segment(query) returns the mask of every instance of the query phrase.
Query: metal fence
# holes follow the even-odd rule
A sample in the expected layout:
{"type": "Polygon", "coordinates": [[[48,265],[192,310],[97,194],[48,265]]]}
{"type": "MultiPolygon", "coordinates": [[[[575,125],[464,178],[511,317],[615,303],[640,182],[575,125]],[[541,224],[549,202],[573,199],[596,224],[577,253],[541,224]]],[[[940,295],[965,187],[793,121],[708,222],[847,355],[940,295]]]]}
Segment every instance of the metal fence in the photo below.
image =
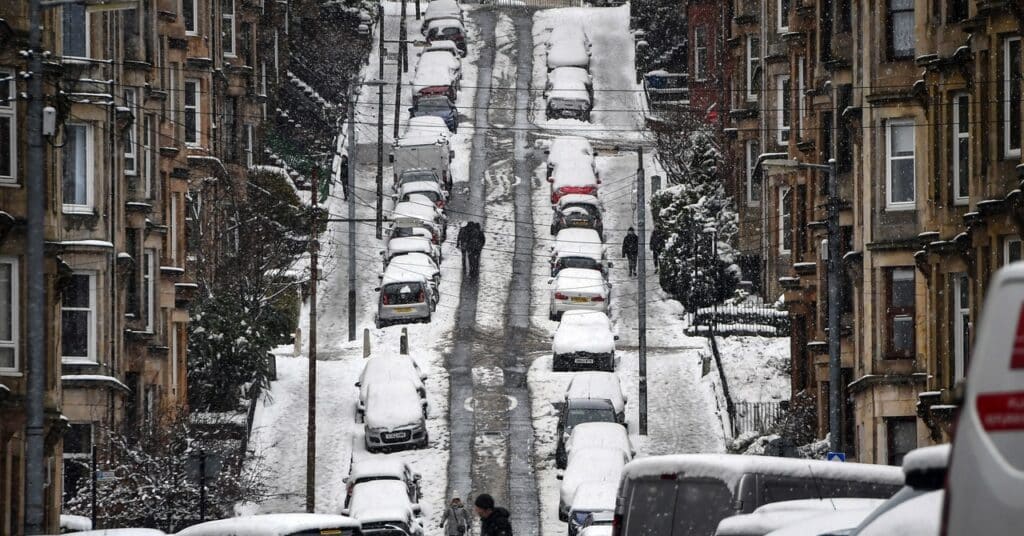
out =
{"type": "Polygon", "coordinates": [[[745,304],[717,305],[698,309],[691,315],[690,330],[691,334],[743,335],[757,335],[771,337],[784,337],[790,335],[790,322],[787,312],[765,304],[755,303],[745,304]]]}
{"type": "MultiPolygon", "coordinates": [[[[497,7],[528,8],[552,8],[575,7],[582,7],[585,3],[581,0],[479,0],[478,4],[485,5],[491,5],[497,7]]],[[[587,2],[589,5],[600,6],[605,4],[591,2],[587,2]]],[[[619,5],[622,3],[610,3],[606,5],[619,5]]]]}
{"type": "Polygon", "coordinates": [[[731,421],[733,437],[737,437],[745,433],[752,432],[759,434],[765,434],[783,419],[788,411],[789,401],[780,401],[776,402],[734,402],[734,409],[735,413],[731,421]]]}

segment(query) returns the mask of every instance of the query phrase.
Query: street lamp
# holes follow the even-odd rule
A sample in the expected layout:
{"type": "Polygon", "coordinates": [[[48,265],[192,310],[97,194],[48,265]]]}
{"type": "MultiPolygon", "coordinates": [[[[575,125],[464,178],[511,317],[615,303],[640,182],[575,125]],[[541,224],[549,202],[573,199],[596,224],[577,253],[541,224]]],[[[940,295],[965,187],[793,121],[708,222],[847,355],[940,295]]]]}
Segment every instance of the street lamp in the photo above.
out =
{"type": "Polygon", "coordinates": [[[806,163],[793,159],[772,159],[770,155],[762,155],[758,161],[768,175],[783,174],[802,169],[808,169],[826,172],[828,176],[827,191],[827,255],[828,323],[829,383],[829,448],[831,452],[841,452],[840,412],[841,398],[840,314],[841,284],[839,280],[840,264],[840,250],[837,171],[835,159],[829,159],[827,164],[806,163]]]}

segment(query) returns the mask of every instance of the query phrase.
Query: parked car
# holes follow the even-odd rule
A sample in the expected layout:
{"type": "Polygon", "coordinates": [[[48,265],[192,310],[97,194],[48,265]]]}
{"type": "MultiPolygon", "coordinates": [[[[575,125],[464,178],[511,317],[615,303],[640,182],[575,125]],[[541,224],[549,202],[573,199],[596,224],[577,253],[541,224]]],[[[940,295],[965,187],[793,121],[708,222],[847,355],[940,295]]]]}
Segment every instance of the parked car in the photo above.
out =
{"type": "Polygon", "coordinates": [[[450,18],[461,20],[463,16],[462,9],[457,0],[433,0],[428,3],[422,15],[423,21],[421,32],[425,34],[429,23],[436,20],[450,18]]]}
{"type": "Polygon", "coordinates": [[[397,227],[392,229],[384,250],[380,252],[385,268],[393,257],[412,252],[419,252],[429,255],[439,266],[442,260],[440,246],[433,242],[434,231],[420,227],[397,227]]]}
{"type": "Polygon", "coordinates": [[[551,248],[551,275],[555,276],[562,268],[578,268],[598,270],[605,274],[608,266],[606,262],[606,250],[599,233],[593,229],[579,228],[568,228],[560,230],[551,248]]]}
{"type": "Polygon", "coordinates": [[[558,510],[558,516],[561,521],[568,521],[569,509],[573,502],[577,490],[580,485],[587,482],[605,482],[611,484],[618,484],[622,470],[628,460],[624,454],[614,449],[589,448],[576,451],[568,463],[566,470],[557,476],[561,482],[558,510]]]}
{"type": "Polygon", "coordinates": [[[837,536],[841,534],[845,535],[873,511],[869,509],[855,510],[820,511],[816,515],[769,532],[765,536],[823,536],[828,535],[837,536]]]}
{"type": "MultiPolygon", "coordinates": [[[[188,527],[176,533],[179,536],[306,536],[312,534],[329,534],[343,536],[359,536],[363,534],[358,520],[345,516],[315,513],[281,513],[241,516],[205,522],[188,527]]],[[[122,533],[126,536],[143,536],[163,534],[162,532],[150,529],[108,529],[77,534],[85,535],[98,534],[113,536],[118,534],[117,530],[131,531],[122,533]]]]}
{"type": "Polygon", "coordinates": [[[563,24],[553,28],[547,43],[547,71],[562,67],[579,67],[589,71],[590,57],[590,42],[580,27],[572,24],[563,24]]]}
{"type": "Polygon", "coordinates": [[[548,180],[551,185],[551,205],[557,205],[562,196],[570,194],[582,194],[596,196],[600,182],[593,168],[585,158],[579,157],[576,165],[571,165],[568,161],[558,165],[554,168],[548,180]]]}
{"type": "Polygon", "coordinates": [[[429,323],[436,307],[435,296],[432,282],[422,274],[404,268],[395,264],[389,264],[382,277],[381,286],[374,289],[379,293],[377,313],[375,317],[375,324],[378,329],[398,323],[420,322],[429,323]]]}
{"type": "MultiPolygon", "coordinates": [[[[429,171],[436,175],[435,179],[450,191],[452,180],[450,170],[454,152],[451,145],[451,133],[443,118],[431,115],[422,115],[409,118],[404,134],[396,140],[390,155],[396,184],[407,181],[402,176],[411,171],[422,172],[429,171]]],[[[419,97],[414,94],[413,106],[418,102],[419,97]]]]}
{"type": "Polygon", "coordinates": [[[956,425],[945,495],[942,530],[944,534],[970,534],[982,528],[989,534],[1017,533],[1024,522],[1020,501],[1007,499],[1024,497],[1024,460],[1021,455],[1024,450],[1024,354],[1021,350],[1022,330],[1022,303],[1024,299],[1024,263],[1014,262],[999,270],[985,292],[986,297],[971,357],[963,402],[956,425]]]}
{"type": "Polygon", "coordinates": [[[465,53],[459,49],[458,45],[454,41],[444,40],[435,40],[426,44],[426,46],[423,50],[424,52],[441,51],[446,51],[457,57],[464,57],[465,53]]]}
{"type": "Polygon", "coordinates": [[[412,192],[407,195],[405,200],[396,204],[390,214],[391,225],[395,227],[423,227],[432,231],[435,243],[442,243],[446,238],[447,218],[441,209],[439,209],[431,197],[421,192],[412,192]]]}
{"type": "Polygon", "coordinates": [[[803,522],[809,519],[821,517],[825,514],[841,511],[854,513],[842,520],[846,528],[856,525],[857,521],[868,515],[872,509],[883,503],[882,499],[841,498],[827,501],[819,500],[813,501],[799,500],[765,504],[748,514],[739,514],[723,519],[718,525],[714,536],[764,536],[770,532],[803,522]]]}
{"type": "MultiPolygon", "coordinates": [[[[553,371],[598,370],[614,372],[615,366],[615,341],[619,337],[613,333],[610,321],[604,312],[579,310],[571,310],[564,313],[553,337],[552,348],[553,355],[552,366],[553,371]]],[[[622,411],[621,403],[618,410],[622,411]]]]}
{"type": "Polygon", "coordinates": [[[425,423],[425,409],[414,385],[410,382],[376,382],[369,386],[368,390],[364,420],[365,426],[365,444],[367,451],[374,452],[384,449],[391,450],[411,447],[416,448],[426,448],[429,442],[429,437],[425,423]]]}
{"type": "Polygon", "coordinates": [[[581,536],[598,535],[600,529],[608,529],[607,534],[601,533],[600,536],[611,536],[611,531],[614,519],[614,511],[595,511],[588,515],[584,520],[582,524],[581,536]],[[586,532],[591,529],[594,532],[586,532]]]}
{"type": "Polygon", "coordinates": [[[636,455],[627,433],[626,428],[618,423],[599,421],[578,423],[571,428],[571,432],[564,441],[559,441],[556,447],[556,467],[560,469],[564,468],[574,448],[605,448],[621,450],[630,460],[636,455]]]}
{"type": "Polygon", "coordinates": [[[415,194],[427,197],[433,204],[437,208],[442,210],[445,208],[449,195],[441,186],[439,183],[432,181],[418,181],[404,184],[399,188],[397,193],[392,198],[398,203],[416,201],[411,197],[415,194]]]}
{"type": "Polygon", "coordinates": [[[547,92],[552,90],[560,83],[564,84],[569,83],[582,85],[591,97],[593,96],[592,81],[592,75],[585,69],[577,67],[558,67],[548,73],[548,79],[545,90],[547,92]]]}
{"type": "Polygon", "coordinates": [[[467,52],[466,37],[465,39],[466,32],[463,24],[459,19],[449,18],[442,18],[444,19],[433,20],[426,23],[426,31],[425,35],[428,42],[441,41],[449,41],[454,42],[463,55],[467,52]]]}
{"type": "Polygon", "coordinates": [[[448,129],[453,133],[457,132],[458,126],[458,110],[453,101],[446,96],[429,96],[417,99],[415,105],[409,109],[410,115],[412,117],[432,116],[439,117],[444,121],[448,129]]]}
{"type": "MultiPolygon", "coordinates": [[[[455,51],[447,50],[445,45],[435,48],[429,46],[433,43],[428,43],[428,48],[421,51],[418,55],[417,70],[422,66],[430,65],[447,66],[455,79],[460,82],[462,77],[460,54],[456,44],[455,51]]],[[[445,41],[441,40],[442,43],[455,43],[452,41],[445,41]]]]}
{"type": "MultiPolygon", "coordinates": [[[[168,536],[162,530],[143,528],[113,528],[111,529],[101,529],[73,532],[77,536],[168,536]]],[[[266,534],[262,532],[252,534],[266,534]]],[[[205,534],[214,534],[212,533],[202,533],[205,534]]],[[[218,535],[223,534],[218,532],[218,535]]]]}
{"type": "Polygon", "coordinates": [[[410,169],[402,172],[397,178],[392,187],[396,192],[403,186],[410,183],[421,182],[433,182],[445,187],[444,183],[440,176],[432,169],[410,169]]]}
{"type": "Polygon", "coordinates": [[[616,505],[617,536],[692,534],[712,534],[722,519],[733,515],[752,512],[758,507],[768,503],[795,499],[848,497],[887,498],[900,488],[904,479],[899,468],[872,464],[848,463],[774,457],[719,454],[685,454],[642,458],[632,461],[624,468],[616,505]]]}
{"type": "Polygon", "coordinates": [[[612,482],[608,481],[584,482],[577,487],[575,494],[568,513],[568,536],[578,536],[585,519],[595,512],[605,512],[612,513],[614,510],[618,481],[612,482]]]}
{"type": "Polygon", "coordinates": [[[552,88],[546,92],[547,101],[546,114],[546,119],[576,119],[582,121],[589,121],[592,108],[592,100],[590,92],[585,84],[576,80],[563,79],[552,81],[552,88]]]}
{"type": "Polygon", "coordinates": [[[362,483],[356,486],[349,507],[342,510],[343,514],[350,516],[360,521],[363,534],[373,534],[391,536],[397,536],[402,533],[412,536],[422,536],[422,528],[416,517],[420,512],[419,504],[409,502],[404,492],[404,485],[400,482],[389,480],[379,480],[362,483]],[[402,531],[397,533],[396,528],[402,531]]]}
{"type": "Polygon", "coordinates": [[[369,387],[376,383],[410,382],[420,396],[421,404],[426,412],[427,402],[427,395],[424,381],[427,377],[420,369],[413,358],[405,356],[394,356],[382,355],[367,359],[359,378],[355,385],[359,390],[359,397],[357,403],[357,418],[364,412],[367,402],[369,387]]]}
{"type": "Polygon", "coordinates": [[[610,293],[610,286],[605,280],[601,271],[588,269],[572,268],[566,268],[559,271],[558,275],[548,281],[551,286],[551,295],[549,311],[549,319],[556,321],[561,320],[563,313],[570,310],[582,310],[607,312],[610,293]]]}
{"type": "Polygon", "coordinates": [[[598,198],[592,195],[574,194],[562,195],[554,209],[554,213],[551,226],[551,234],[556,235],[563,229],[573,228],[594,229],[598,234],[603,241],[602,207],[598,198]]]}
{"type": "Polygon", "coordinates": [[[575,427],[587,423],[610,423],[618,425],[616,420],[614,407],[610,400],[594,399],[566,399],[562,405],[556,428],[557,441],[556,446],[556,463],[560,454],[565,460],[565,464],[570,463],[567,451],[567,444],[575,427]]]}
{"type": "Polygon", "coordinates": [[[386,269],[379,277],[383,286],[385,279],[391,282],[413,281],[418,282],[421,277],[426,279],[429,287],[431,301],[430,306],[432,311],[436,310],[436,306],[440,298],[439,288],[440,282],[440,270],[436,263],[427,255],[419,252],[414,252],[396,256],[390,260],[386,269]]]}
{"type": "Polygon", "coordinates": [[[600,372],[592,371],[575,374],[566,389],[565,399],[605,399],[611,401],[616,413],[616,421],[625,426],[625,405],[628,399],[622,390],[620,381],[618,376],[611,372],[600,372]]]}
{"type": "Polygon", "coordinates": [[[859,534],[861,528],[868,526],[878,517],[906,502],[920,496],[943,488],[946,482],[951,448],[950,444],[944,444],[914,449],[905,455],[902,466],[905,480],[905,486],[877,508],[852,530],[847,532],[852,535],[859,534]]]}
{"type": "Polygon", "coordinates": [[[346,485],[346,491],[345,508],[349,506],[354,486],[366,482],[381,480],[394,480],[404,484],[410,503],[418,503],[422,497],[420,485],[421,481],[421,475],[413,471],[408,463],[397,457],[388,455],[370,456],[362,458],[355,462],[349,475],[342,480],[346,485]]]}
{"type": "Polygon", "coordinates": [[[588,166],[593,170],[596,178],[597,173],[594,158],[596,154],[589,140],[580,136],[557,136],[551,142],[547,152],[547,179],[551,178],[554,171],[558,166],[564,164],[571,167],[582,165],[588,166]]]}

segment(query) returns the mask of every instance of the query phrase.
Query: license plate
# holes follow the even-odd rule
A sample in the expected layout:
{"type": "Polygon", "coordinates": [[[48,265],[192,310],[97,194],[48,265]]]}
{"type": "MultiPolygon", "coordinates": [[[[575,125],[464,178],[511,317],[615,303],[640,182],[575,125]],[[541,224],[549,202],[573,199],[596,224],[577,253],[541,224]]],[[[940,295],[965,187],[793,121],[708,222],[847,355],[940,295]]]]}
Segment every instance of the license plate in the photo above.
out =
{"type": "Polygon", "coordinates": [[[401,308],[395,308],[394,311],[395,313],[404,314],[413,313],[414,309],[410,307],[405,307],[401,308]]]}
{"type": "Polygon", "coordinates": [[[572,303],[585,303],[589,302],[589,299],[585,297],[572,297],[571,300],[572,303]]]}
{"type": "Polygon", "coordinates": [[[406,433],[402,432],[396,432],[392,433],[385,433],[384,438],[389,440],[402,439],[406,438],[406,433]]]}
{"type": "Polygon", "coordinates": [[[579,357],[574,359],[574,362],[578,364],[593,364],[595,359],[591,358],[587,358],[579,357]]]}
{"type": "Polygon", "coordinates": [[[570,226],[575,227],[589,227],[589,222],[585,220],[576,220],[570,222],[570,226]]]}

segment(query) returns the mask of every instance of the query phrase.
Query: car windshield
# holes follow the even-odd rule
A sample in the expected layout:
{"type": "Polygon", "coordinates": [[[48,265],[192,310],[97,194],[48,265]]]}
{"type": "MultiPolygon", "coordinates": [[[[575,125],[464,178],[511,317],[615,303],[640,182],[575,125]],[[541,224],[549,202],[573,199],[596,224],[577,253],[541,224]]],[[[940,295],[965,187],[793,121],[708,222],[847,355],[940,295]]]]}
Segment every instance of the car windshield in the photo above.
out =
{"type": "Polygon", "coordinates": [[[374,523],[364,524],[362,528],[362,534],[366,535],[381,536],[408,536],[409,533],[405,523],[397,522],[382,522],[380,523],[374,523]]]}
{"type": "Polygon", "coordinates": [[[427,181],[432,181],[437,182],[437,177],[433,172],[427,171],[413,171],[403,173],[400,178],[400,183],[403,184],[412,182],[427,181]]]}
{"type": "Polygon", "coordinates": [[[595,217],[599,216],[599,211],[596,206],[582,203],[571,203],[564,206],[562,209],[563,214],[568,215],[578,215],[582,211],[591,217],[595,217]]]}
{"type": "Polygon", "coordinates": [[[440,196],[437,192],[431,191],[417,191],[415,192],[409,193],[403,196],[402,201],[405,202],[410,201],[410,197],[415,194],[416,195],[421,195],[427,197],[431,202],[435,203],[440,200],[440,196]]]}
{"type": "Polygon", "coordinates": [[[417,113],[446,113],[451,110],[451,106],[447,100],[435,99],[421,99],[417,105],[417,113]]]}
{"type": "Polygon", "coordinates": [[[558,261],[558,268],[565,268],[601,269],[600,263],[591,258],[585,257],[561,257],[558,261]]]}
{"type": "Polygon", "coordinates": [[[420,236],[424,235],[423,231],[418,229],[414,227],[397,227],[392,231],[391,238],[400,238],[420,236]]]}
{"type": "Polygon", "coordinates": [[[385,300],[385,305],[398,305],[419,303],[423,301],[423,294],[421,284],[414,282],[408,283],[395,283],[386,285],[382,290],[383,299],[385,300]]]}
{"type": "Polygon", "coordinates": [[[583,511],[576,511],[573,516],[573,519],[575,523],[582,525],[585,520],[589,514],[589,512],[583,511]]]}
{"type": "Polygon", "coordinates": [[[615,422],[615,414],[613,408],[575,408],[569,410],[567,417],[567,426],[571,428],[578,424],[589,422],[615,422]]]}
{"type": "Polygon", "coordinates": [[[341,536],[350,536],[354,534],[353,530],[349,528],[327,527],[310,529],[290,533],[286,536],[320,536],[326,534],[341,536]]]}

